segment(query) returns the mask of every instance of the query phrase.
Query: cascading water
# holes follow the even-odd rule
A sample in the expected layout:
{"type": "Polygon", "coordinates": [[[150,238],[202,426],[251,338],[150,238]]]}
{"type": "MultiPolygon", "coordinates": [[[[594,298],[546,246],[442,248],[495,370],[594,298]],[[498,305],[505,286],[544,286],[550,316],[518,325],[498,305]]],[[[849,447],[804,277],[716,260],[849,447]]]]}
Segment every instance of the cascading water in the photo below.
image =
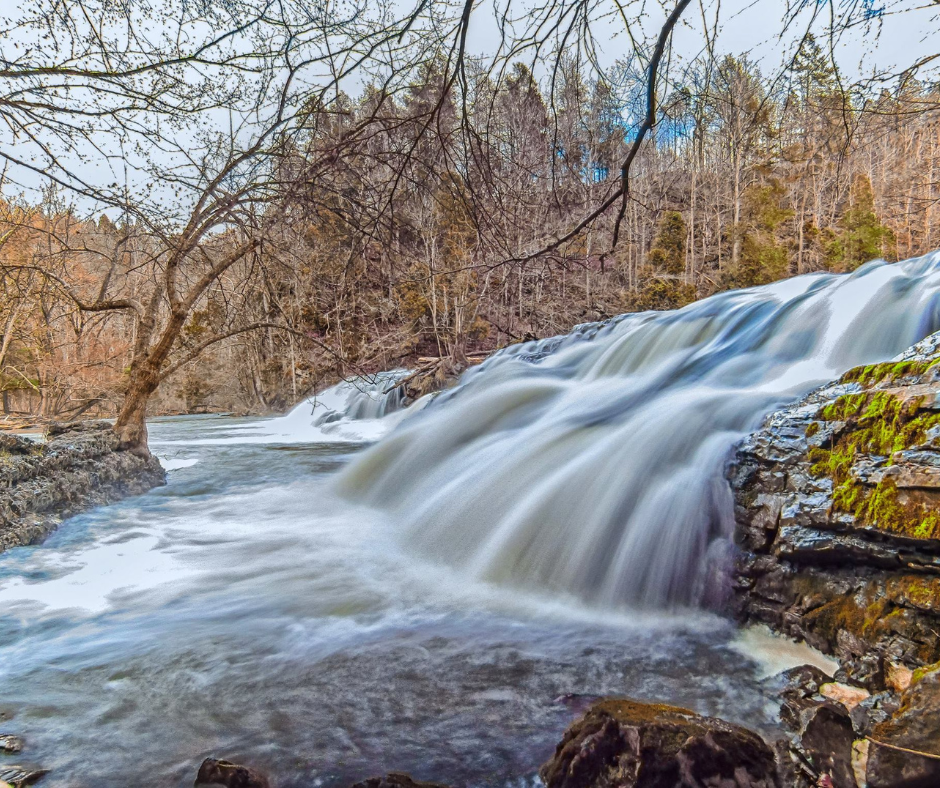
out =
{"type": "Polygon", "coordinates": [[[722,469],[733,443],[760,423],[766,413],[857,365],[888,359],[940,327],[940,253],[898,264],[870,263],[850,275],[812,274],[763,287],[717,295],[674,312],[625,315],[606,323],[580,326],[567,336],[509,347],[466,374],[457,388],[442,396],[352,463],[338,479],[343,493],[391,513],[421,550],[480,579],[573,595],[591,603],[664,608],[701,603],[709,594],[714,571],[732,525],[732,503],[722,469]]]}
{"type": "Polygon", "coordinates": [[[396,369],[344,380],[306,399],[284,416],[247,427],[242,431],[251,440],[266,442],[280,437],[286,442],[356,442],[376,440],[392,428],[403,414],[404,392],[399,383],[409,374],[410,370],[396,369]]]}

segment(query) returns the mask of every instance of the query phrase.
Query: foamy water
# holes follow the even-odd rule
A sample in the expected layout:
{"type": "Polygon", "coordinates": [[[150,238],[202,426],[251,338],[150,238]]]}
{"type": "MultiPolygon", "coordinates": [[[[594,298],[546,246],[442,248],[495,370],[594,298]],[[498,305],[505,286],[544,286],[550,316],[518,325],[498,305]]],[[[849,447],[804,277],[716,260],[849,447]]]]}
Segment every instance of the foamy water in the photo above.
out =
{"type": "Polygon", "coordinates": [[[731,495],[723,471],[733,443],[755,428],[767,413],[857,365],[887,360],[940,327],[940,257],[933,255],[897,264],[870,263],[851,275],[809,275],[754,289],[717,295],[674,312],[626,315],[604,324],[582,326],[566,336],[513,346],[468,372],[460,383],[358,458],[338,479],[341,493],[387,514],[416,552],[451,566],[465,577],[551,595],[569,595],[606,609],[621,607],[660,609],[712,603],[722,597],[733,520],[731,495]]]}

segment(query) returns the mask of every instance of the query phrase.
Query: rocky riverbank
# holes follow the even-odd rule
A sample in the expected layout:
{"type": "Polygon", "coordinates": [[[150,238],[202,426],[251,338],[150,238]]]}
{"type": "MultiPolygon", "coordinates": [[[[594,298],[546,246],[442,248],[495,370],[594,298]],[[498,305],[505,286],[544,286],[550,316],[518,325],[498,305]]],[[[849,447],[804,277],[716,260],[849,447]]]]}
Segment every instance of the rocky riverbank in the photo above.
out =
{"type": "Polygon", "coordinates": [[[854,369],[794,405],[774,414],[739,446],[730,474],[736,502],[736,541],[741,549],[735,579],[735,613],[743,622],[762,623],[835,657],[839,662],[838,683],[805,675],[792,686],[783,717],[794,733],[793,758],[806,760],[807,774],[826,774],[834,786],[940,786],[940,335],[931,336],[893,362],[854,369]],[[825,746],[802,747],[806,737],[825,740],[825,746]]]}
{"type": "Polygon", "coordinates": [[[0,433],[0,552],[12,547],[40,543],[64,518],[90,508],[142,493],[166,482],[165,472],[155,457],[145,458],[117,449],[117,442],[109,423],[94,421],[74,424],[48,426],[44,441],[35,441],[22,436],[0,433]]]}

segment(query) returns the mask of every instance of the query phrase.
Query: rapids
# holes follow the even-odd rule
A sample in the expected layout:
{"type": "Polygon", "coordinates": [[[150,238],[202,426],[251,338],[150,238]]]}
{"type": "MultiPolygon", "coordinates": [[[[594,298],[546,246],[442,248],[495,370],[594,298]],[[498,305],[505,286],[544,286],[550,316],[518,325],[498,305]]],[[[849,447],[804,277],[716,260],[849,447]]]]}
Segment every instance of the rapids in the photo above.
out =
{"type": "Polygon", "coordinates": [[[730,520],[723,466],[730,445],[769,410],[856,364],[885,360],[940,326],[940,257],[893,265],[871,264],[850,276],[812,276],[711,298],[673,313],[633,315],[579,328],[567,336],[508,348],[466,374],[457,388],[404,409],[394,386],[404,371],[338,385],[277,419],[179,418],[151,422],[151,445],[170,471],[167,487],[69,519],[46,543],[0,554],[0,732],[24,735],[27,748],[13,760],[51,768],[44,786],[188,786],[204,756],[229,757],[267,770],[281,787],[345,788],[358,779],[396,769],[459,786],[530,786],[564,729],[592,695],[617,694],[678,704],[772,733],[777,711],[764,676],[812,656],[751,632],[741,637],[730,622],[694,607],[719,585],[730,520]]]}
{"type": "Polygon", "coordinates": [[[720,598],[732,519],[732,504],[723,466],[734,442],[759,424],[764,414],[857,365],[887,360],[940,327],[940,254],[891,265],[873,261],[850,275],[812,274],[767,286],[716,295],[673,312],[624,315],[606,323],[579,326],[570,335],[509,347],[466,374],[457,388],[440,397],[352,463],[338,481],[344,495],[389,513],[415,550],[469,577],[558,596],[571,596],[606,609],[627,606],[657,609],[699,605],[720,598]]]}
{"type": "Polygon", "coordinates": [[[168,486],[67,520],[44,544],[0,553],[0,733],[20,734],[27,740],[23,754],[0,757],[0,764],[31,762],[52,770],[41,784],[50,788],[191,787],[199,762],[209,755],[250,763],[268,772],[280,788],[343,788],[372,775],[396,769],[459,786],[535,786],[536,772],[585,701],[565,695],[623,694],[675,703],[770,731],[775,721],[763,674],[807,659],[765,638],[741,641],[730,622],[700,612],[672,616],[605,613],[535,594],[527,595],[459,578],[403,547],[390,523],[376,513],[336,497],[331,489],[336,473],[362,450],[362,443],[286,440],[276,422],[201,416],[151,421],[151,447],[170,469],[168,486]]]}

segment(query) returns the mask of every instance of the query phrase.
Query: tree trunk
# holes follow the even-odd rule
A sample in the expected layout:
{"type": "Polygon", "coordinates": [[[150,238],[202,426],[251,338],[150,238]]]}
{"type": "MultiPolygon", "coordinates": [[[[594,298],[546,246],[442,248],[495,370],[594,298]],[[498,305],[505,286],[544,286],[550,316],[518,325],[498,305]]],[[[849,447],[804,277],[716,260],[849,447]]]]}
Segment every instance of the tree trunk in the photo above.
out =
{"type": "Polygon", "coordinates": [[[113,429],[118,438],[120,448],[142,457],[149,457],[148,438],[146,415],[148,401],[159,385],[159,373],[152,360],[148,360],[131,370],[131,379],[113,429]]]}

